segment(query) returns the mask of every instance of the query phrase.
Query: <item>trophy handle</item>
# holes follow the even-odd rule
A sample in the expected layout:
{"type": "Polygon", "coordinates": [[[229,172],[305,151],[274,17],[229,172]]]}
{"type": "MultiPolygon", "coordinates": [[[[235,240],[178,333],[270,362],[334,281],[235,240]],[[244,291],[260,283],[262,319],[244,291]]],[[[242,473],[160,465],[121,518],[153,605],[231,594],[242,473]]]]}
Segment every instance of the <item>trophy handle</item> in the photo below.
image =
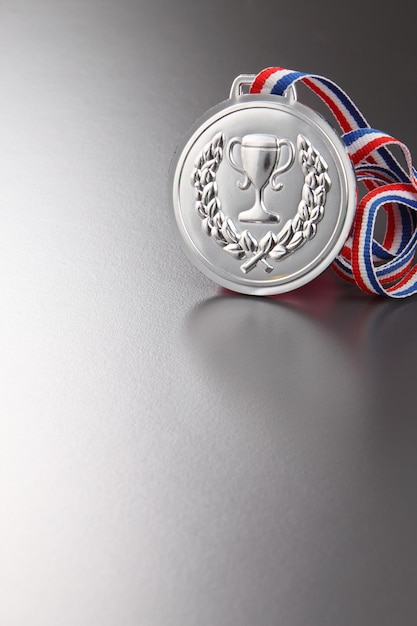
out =
{"type": "Polygon", "coordinates": [[[239,165],[235,159],[234,152],[234,148],[236,144],[242,146],[242,139],[238,137],[234,137],[228,144],[227,153],[228,159],[233,168],[237,171],[245,176],[244,181],[242,182],[238,181],[237,185],[241,190],[245,190],[249,188],[251,183],[243,167],[239,165]]]}
{"type": "Polygon", "coordinates": [[[274,191],[278,191],[283,187],[282,183],[277,183],[276,178],[278,175],[288,170],[293,165],[295,158],[295,151],[293,143],[287,139],[278,139],[277,142],[277,165],[280,160],[281,150],[281,146],[286,145],[288,148],[289,153],[286,162],[282,165],[276,167],[271,177],[270,182],[271,186],[274,191]]]}

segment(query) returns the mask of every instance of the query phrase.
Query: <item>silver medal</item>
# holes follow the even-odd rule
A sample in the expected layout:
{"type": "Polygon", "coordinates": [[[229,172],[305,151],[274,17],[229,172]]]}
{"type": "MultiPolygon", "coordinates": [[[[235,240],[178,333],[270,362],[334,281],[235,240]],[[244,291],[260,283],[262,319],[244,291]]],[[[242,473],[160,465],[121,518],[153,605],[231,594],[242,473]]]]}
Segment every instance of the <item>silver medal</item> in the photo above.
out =
{"type": "Polygon", "coordinates": [[[356,207],[356,183],[353,169],[340,138],[327,121],[311,109],[296,101],[294,88],[286,96],[244,95],[241,90],[253,80],[254,76],[239,76],[233,83],[230,98],[209,111],[192,129],[189,137],[177,151],[172,170],[174,207],[176,219],[186,250],[194,264],[210,278],[226,288],[246,294],[269,295],[290,291],[312,280],[328,267],[340,251],[350,231],[356,207]]]}

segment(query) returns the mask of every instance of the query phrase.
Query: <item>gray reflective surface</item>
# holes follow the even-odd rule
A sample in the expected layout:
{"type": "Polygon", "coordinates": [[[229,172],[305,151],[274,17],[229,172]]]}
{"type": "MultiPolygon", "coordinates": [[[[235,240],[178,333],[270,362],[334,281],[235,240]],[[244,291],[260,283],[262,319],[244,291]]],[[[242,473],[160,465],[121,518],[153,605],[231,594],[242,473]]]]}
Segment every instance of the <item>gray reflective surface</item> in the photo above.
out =
{"type": "Polygon", "coordinates": [[[417,561],[417,431],[414,386],[417,344],[415,299],[399,303],[367,297],[329,273],[297,291],[265,301],[223,292],[193,268],[182,252],[174,228],[166,182],[171,156],[184,131],[208,108],[225,97],[235,75],[275,64],[328,74],[346,88],[373,124],[405,140],[416,155],[415,6],[384,8],[376,30],[373,9],[351,3],[341,22],[339,5],[332,3],[280,4],[263,2],[178,2],[3,0],[0,5],[1,140],[0,161],[0,494],[0,624],[7,626],[316,626],[415,626],[417,615],[416,581],[417,561]],[[371,51],[380,62],[369,77],[366,55],[371,51]],[[399,70],[394,94],[390,91],[394,70],[399,70]]]}

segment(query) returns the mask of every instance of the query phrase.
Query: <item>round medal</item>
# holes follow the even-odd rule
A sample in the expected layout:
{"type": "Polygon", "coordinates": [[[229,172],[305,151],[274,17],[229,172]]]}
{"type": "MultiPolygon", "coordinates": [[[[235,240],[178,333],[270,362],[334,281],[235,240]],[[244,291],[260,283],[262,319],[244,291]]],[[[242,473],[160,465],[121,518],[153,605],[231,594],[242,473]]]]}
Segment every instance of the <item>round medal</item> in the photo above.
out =
{"type": "Polygon", "coordinates": [[[339,253],[350,231],[356,208],[356,181],[353,169],[341,139],[325,119],[308,107],[296,101],[293,88],[284,96],[242,94],[242,87],[253,80],[253,76],[240,76],[234,81],[230,99],[211,109],[197,124],[177,152],[177,158],[173,164],[173,197],[176,220],[188,254],[198,268],[217,283],[231,290],[247,294],[268,295],[290,291],[312,280],[329,266],[339,253]]]}

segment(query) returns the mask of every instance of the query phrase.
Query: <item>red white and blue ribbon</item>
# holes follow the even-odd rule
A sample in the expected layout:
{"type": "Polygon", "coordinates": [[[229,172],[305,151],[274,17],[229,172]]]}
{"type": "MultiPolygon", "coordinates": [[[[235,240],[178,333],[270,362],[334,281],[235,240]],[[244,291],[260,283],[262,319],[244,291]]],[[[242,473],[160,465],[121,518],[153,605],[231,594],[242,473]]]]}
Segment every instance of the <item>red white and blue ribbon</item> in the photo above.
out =
{"type": "Polygon", "coordinates": [[[413,166],[410,152],[404,144],[393,137],[371,127],[351,99],[337,84],[325,77],[272,66],[260,72],[253,81],[250,92],[254,94],[268,94],[283,95],[290,86],[300,80],[323,100],[337,120],[342,132],[342,139],[354,168],[357,180],[364,182],[367,192],[358,204],[351,232],[340,253],[333,263],[334,270],[345,279],[357,284],[364,292],[398,298],[403,298],[417,293],[417,265],[414,260],[417,249],[417,171],[413,166]],[[386,226],[384,240],[380,243],[375,239],[374,233],[377,214],[381,208],[386,211],[386,226]],[[394,145],[404,157],[404,167],[400,164],[391,150],[394,145]]]}

